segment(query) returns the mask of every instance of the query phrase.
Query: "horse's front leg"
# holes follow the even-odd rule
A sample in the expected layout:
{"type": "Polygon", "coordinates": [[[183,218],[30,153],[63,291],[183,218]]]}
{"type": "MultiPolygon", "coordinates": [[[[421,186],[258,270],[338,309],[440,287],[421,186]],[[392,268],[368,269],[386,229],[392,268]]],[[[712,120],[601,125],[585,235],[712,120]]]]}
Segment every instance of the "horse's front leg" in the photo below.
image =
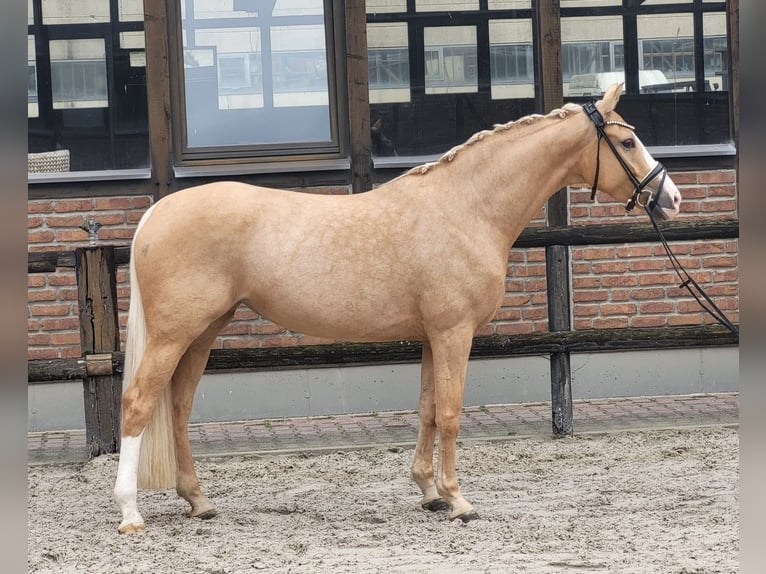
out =
{"type": "Polygon", "coordinates": [[[429,338],[433,356],[435,411],[436,424],[439,434],[438,463],[435,480],[438,494],[449,503],[452,509],[450,516],[451,521],[458,518],[465,522],[479,517],[474,508],[461,494],[456,473],[456,443],[459,430],[467,363],[472,343],[473,329],[460,328],[429,338]]]}
{"type": "Polygon", "coordinates": [[[419,402],[419,410],[420,424],[412,469],[412,477],[423,493],[421,504],[423,508],[432,511],[450,510],[450,505],[439,495],[434,477],[433,460],[433,453],[436,431],[433,362],[432,353],[428,342],[423,342],[421,373],[421,386],[419,402]]]}

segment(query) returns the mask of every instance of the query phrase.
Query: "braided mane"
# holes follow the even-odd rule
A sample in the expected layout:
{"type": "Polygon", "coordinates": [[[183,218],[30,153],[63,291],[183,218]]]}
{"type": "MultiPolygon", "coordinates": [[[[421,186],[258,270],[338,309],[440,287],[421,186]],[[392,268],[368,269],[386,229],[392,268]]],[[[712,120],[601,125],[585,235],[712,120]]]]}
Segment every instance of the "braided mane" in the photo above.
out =
{"type": "Polygon", "coordinates": [[[440,165],[452,162],[461,151],[490,136],[510,130],[520,130],[526,127],[537,125],[540,121],[548,119],[564,119],[573,113],[581,111],[581,106],[567,102],[562,108],[554,110],[545,115],[539,114],[532,114],[504,124],[496,124],[493,129],[480,131],[476,133],[463,143],[455,146],[445,153],[437,160],[413,167],[399,177],[411,175],[424,175],[440,165]]]}

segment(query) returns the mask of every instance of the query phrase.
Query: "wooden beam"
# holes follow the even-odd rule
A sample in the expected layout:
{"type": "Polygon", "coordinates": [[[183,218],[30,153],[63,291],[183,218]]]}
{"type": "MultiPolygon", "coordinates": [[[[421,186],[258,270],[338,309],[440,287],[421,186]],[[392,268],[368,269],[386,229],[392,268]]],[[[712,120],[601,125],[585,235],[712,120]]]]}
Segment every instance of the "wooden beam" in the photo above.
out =
{"type": "Polygon", "coordinates": [[[170,193],[173,175],[172,164],[172,128],[171,123],[172,113],[170,99],[169,37],[167,6],[175,3],[164,0],[144,0],[144,28],[146,63],[146,78],[148,126],[153,190],[154,199],[157,200],[170,193]]]}
{"type": "MultiPolygon", "coordinates": [[[[108,353],[119,350],[120,344],[116,288],[116,270],[113,247],[78,248],[75,253],[81,347],[83,356],[108,353]]],[[[86,431],[86,443],[90,456],[117,452],[119,448],[121,396],[122,381],[119,375],[89,376],[87,369],[83,379],[86,431]]]]}
{"type": "MultiPolygon", "coordinates": [[[[583,353],[733,346],[738,345],[738,338],[720,325],[663,328],[596,329],[592,330],[480,336],[474,339],[471,355],[471,359],[539,355],[561,352],[583,353]]],[[[207,372],[241,371],[246,372],[282,369],[336,367],[346,365],[413,363],[420,361],[422,346],[418,341],[395,341],[378,343],[338,343],[315,345],[265,348],[213,349],[207,364],[207,372]]],[[[79,379],[85,376],[86,368],[84,359],[28,360],[28,383],[41,383],[79,379]]],[[[111,355],[113,373],[122,374],[124,353],[114,351],[111,355]]]]}
{"type": "Polygon", "coordinates": [[[366,9],[364,0],[347,0],[345,4],[346,60],[348,99],[348,122],[351,163],[352,193],[358,193],[370,190],[372,186],[372,150],[370,124],[367,41],[366,30],[366,9]]]}

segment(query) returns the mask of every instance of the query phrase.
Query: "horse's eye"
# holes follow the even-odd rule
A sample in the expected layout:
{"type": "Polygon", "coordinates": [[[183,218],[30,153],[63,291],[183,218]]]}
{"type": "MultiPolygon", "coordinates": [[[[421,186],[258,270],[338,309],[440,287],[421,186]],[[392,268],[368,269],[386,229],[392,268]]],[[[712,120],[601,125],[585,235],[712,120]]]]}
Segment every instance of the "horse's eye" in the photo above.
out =
{"type": "Polygon", "coordinates": [[[635,141],[631,138],[627,138],[621,142],[621,145],[626,149],[633,149],[635,146],[635,141]]]}

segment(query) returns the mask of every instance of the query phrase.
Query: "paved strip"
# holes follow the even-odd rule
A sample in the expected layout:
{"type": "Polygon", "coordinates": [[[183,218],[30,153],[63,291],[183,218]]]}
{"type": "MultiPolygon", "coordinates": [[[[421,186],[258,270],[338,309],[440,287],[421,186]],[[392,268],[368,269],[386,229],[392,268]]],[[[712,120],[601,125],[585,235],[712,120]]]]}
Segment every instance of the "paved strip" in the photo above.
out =
{"type": "MultiPolygon", "coordinates": [[[[416,411],[388,412],[205,423],[189,425],[189,434],[194,456],[218,456],[339,450],[380,446],[407,447],[416,442],[419,420],[416,411]]],[[[738,393],[712,393],[706,394],[578,400],[573,402],[574,434],[611,432],[642,429],[654,429],[738,424],[738,393]]],[[[480,406],[464,408],[461,421],[460,440],[499,440],[529,436],[551,435],[551,402],[539,402],[480,406]]],[[[84,430],[28,433],[28,464],[47,464],[85,461],[88,457],[84,430]]]]}

